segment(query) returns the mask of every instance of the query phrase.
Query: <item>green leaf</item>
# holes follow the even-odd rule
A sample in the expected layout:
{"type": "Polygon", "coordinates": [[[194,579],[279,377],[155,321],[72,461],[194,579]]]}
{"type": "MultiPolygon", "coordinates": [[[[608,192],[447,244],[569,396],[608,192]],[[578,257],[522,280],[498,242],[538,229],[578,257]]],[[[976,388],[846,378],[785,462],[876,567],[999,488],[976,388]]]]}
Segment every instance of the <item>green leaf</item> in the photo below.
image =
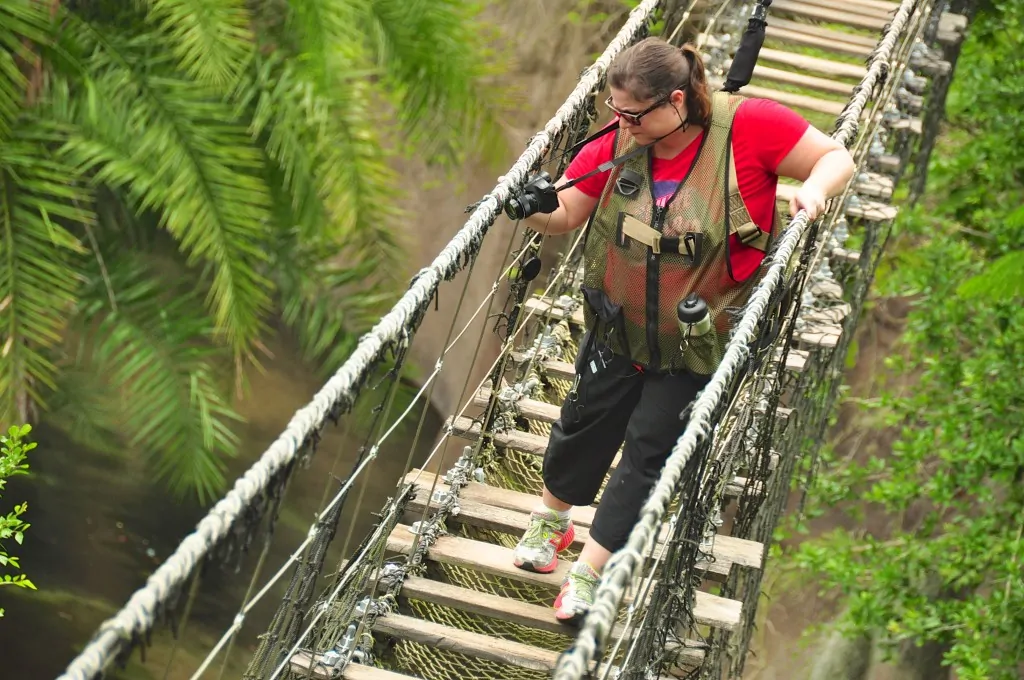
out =
{"type": "MultiPolygon", "coordinates": [[[[90,62],[96,99],[79,107],[77,133],[70,138],[63,151],[84,172],[94,173],[97,181],[122,188],[138,210],[159,210],[161,224],[179,241],[191,265],[202,265],[211,292],[207,300],[221,332],[238,357],[249,356],[269,310],[272,285],[259,271],[267,259],[269,199],[259,152],[251,147],[243,127],[234,122],[232,110],[198,84],[163,73],[161,66],[137,51],[149,39],[144,35],[123,44],[97,37],[99,47],[90,62]]],[[[98,30],[83,23],[83,29],[98,37],[98,30]]]]}
{"type": "Polygon", "coordinates": [[[147,0],[150,18],[171,41],[173,54],[177,57],[179,67],[201,83],[217,87],[228,87],[236,81],[253,52],[253,34],[251,29],[249,12],[243,0],[147,0]]]}
{"type": "Polygon", "coordinates": [[[983,298],[991,300],[1009,300],[1024,294],[1024,250],[1008,253],[987,264],[983,272],[964,281],[956,290],[959,295],[969,298],[983,298]]]}
{"type": "Polygon", "coordinates": [[[31,63],[36,59],[32,49],[33,45],[48,44],[51,24],[46,3],[8,1],[0,2],[0,141],[5,139],[25,102],[28,81],[16,60],[31,63]]]}
{"type": "Polygon", "coordinates": [[[59,138],[54,129],[22,120],[11,132],[9,143],[0,144],[0,421],[26,421],[30,404],[45,404],[43,388],[53,388],[56,370],[50,350],[60,344],[67,317],[75,302],[80,281],[76,268],[77,257],[85,252],[77,238],[54,220],[60,218],[74,222],[89,222],[94,217],[81,206],[87,196],[76,183],[77,172],[50,153],[52,140],[59,138]]]}
{"type": "Polygon", "coordinates": [[[111,260],[111,281],[117,299],[117,312],[111,311],[106,290],[96,283],[83,293],[83,304],[76,328],[87,338],[74,358],[76,364],[103,378],[119,397],[120,429],[127,437],[129,445],[145,454],[153,465],[157,478],[165,480],[174,494],[195,493],[201,502],[207,502],[224,488],[224,458],[236,453],[238,439],[232,428],[241,418],[232,408],[223,394],[230,383],[215,367],[229,365],[223,352],[214,346],[215,331],[194,294],[155,275],[145,261],[125,253],[111,260]]]}

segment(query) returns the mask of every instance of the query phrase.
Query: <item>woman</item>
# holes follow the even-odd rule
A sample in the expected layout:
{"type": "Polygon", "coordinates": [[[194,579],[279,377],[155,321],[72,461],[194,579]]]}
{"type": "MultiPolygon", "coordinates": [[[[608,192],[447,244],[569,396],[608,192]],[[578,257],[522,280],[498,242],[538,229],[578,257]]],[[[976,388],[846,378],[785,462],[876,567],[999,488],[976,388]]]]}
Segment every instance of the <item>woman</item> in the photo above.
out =
{"type": "Polygon", "coordinates": [[[574,536],[569,509],[593,502],[619,448],[624,444],[621,460],[611,475],[583,550],[571,569],[554,604],[558,620],[574,623],[588,611],[600,572],[611,554],[623,546],[664,463],[685,426],[680,414],[703,388],[720,361],[731,326],[731,312],[744,305],[758,278],[755,274],[773,237],[786,223],[776,211],[776,188],[779,175],[803,181],[790,204],[791,214],[803,208],[813,220],[823,211],[827,198],[839,193],[853,175],[854,165],[847,150],[792,111],[769,100],[710,93],[699,54],[690,45],[679,49],[659,38],[648,38],[621,53],[610,67],[608,108],[618,116],[618,129],[585,145],[555,186],[579,179],[570,188],[534,190],[536,215],[524,215],[533,230],[554,235],[577,229],[592,215],[585,244],[584,303],[587,333],[576,362],[577,382],[552,429],[543,465],[544,487],[540,504],[513,554],[516,567],[542,573],[552,572],[574,536]],[[684,337],[676,310],[681,303],[692,309],[707,305],[711,329],[695,327],[684,337]],[[610,170],[594,172],[600,164],[626,156],[610,170]]]}

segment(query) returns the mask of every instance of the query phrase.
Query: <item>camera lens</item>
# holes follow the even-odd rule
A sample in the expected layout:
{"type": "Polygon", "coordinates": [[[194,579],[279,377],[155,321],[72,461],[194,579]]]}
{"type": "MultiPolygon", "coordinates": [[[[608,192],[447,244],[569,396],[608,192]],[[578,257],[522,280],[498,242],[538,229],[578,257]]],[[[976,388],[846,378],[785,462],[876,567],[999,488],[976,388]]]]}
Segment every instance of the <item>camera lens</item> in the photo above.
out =
{"type": "Polygon", "coordinates": [[[525,217],[522,215],[523,207],[520,202],[519,198],[511,198],[506,202],[505,209],[506,216],[511,220],[519,220],[525,217]]]}

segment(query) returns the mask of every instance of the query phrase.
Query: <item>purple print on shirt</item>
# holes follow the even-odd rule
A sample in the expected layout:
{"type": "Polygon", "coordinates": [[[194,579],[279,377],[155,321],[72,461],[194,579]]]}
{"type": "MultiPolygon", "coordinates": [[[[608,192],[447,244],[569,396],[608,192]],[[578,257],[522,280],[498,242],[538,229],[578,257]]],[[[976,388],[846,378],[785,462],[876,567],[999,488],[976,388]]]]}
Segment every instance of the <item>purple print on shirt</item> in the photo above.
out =
{"type": "Polygon", "coordinates": [[[666,206],[679,184],[677,180],[660,180],[653,183],[654,189],[655,201],[657,206],[662,207],[666,206]]]}

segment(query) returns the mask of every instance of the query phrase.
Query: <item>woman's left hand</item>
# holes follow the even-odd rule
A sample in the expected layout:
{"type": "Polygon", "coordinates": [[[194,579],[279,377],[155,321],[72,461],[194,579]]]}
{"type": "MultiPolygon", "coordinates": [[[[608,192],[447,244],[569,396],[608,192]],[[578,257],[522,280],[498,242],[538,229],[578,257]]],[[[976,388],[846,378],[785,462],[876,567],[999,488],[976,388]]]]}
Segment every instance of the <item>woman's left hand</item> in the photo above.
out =
{"type": "Polygon", "coordinates": [[[827,198],[824,192],[813,185],[805,183],[797,191],[791,200],[790,205],[790,213],[794,217],[800,209],[805,210],[808,215],[809,221],[814,221],[824,210],[827,198]]]}

